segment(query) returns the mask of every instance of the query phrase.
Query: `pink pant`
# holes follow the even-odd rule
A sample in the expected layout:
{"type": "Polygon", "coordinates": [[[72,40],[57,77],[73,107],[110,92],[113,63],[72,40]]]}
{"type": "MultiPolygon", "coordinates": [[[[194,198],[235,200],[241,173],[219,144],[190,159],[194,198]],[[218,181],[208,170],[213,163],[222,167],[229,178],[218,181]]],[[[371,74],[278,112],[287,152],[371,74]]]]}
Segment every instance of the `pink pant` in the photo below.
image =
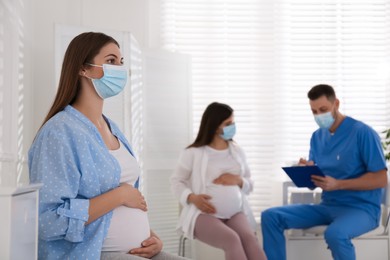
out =
{"type": "Polygon", "coordinates": [[[199,215],[196,221],[194,232],[195,238],[207,244],[224,250],[226,260],[264,260],[266,259],[265,255],[258,242],[256,235],[251,228],[247,218],[244,213],[240,212],[229,219],[219,219],[210,215],[204,214],[199,215]]]}

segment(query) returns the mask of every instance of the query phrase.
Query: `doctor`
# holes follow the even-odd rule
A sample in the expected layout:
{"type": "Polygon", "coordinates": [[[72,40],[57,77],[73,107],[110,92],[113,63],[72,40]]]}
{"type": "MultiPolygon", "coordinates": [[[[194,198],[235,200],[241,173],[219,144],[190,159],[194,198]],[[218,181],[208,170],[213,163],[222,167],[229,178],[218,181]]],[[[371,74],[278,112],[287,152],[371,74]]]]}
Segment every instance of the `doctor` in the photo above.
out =
{"type": "Polygon", "coordinates": [[[351,260],[356,259],[355,252],[351,239],[367,232],[377,227],[380,219],[380,207],[382,188],[387,185],[387,171],[382,147],[378,134],[370,127],[362,122],[339,113],[339,102],[332,87],[328,85],[321,84],[313,87],[308,93],[309,102],[315,120],[320,128],[313,133],[310,144],[309,162],[301,158],[298,164],[305,165],[317,164],[326,176],[322,177],[313,175],[312,180],[315,185],[323,189],[321,204],[315,205],[290,205],[268,209],[262,213],[261,222],[265,251],[269,260],[281,260],[286,259],[286,254],[284,230],[294,228],[308,228],[318,225],[328,225],[324,235],[327,244],[335,260],[351,260]]]}

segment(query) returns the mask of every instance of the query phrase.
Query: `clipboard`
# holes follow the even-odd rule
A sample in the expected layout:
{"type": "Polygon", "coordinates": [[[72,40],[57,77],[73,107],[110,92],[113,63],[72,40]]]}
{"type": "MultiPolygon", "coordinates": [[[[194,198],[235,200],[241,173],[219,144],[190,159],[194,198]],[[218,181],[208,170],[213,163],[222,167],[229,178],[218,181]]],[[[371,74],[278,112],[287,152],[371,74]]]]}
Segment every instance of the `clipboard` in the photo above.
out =
{"type": "Polygon", "coordinates": [[[300,166],[282,167],[282,168],[291,179],[297,187],[306,187],[312,189],[317,188],[311,180],[311,175],[316,175],[320,176],[325,177],[325,176],[321,170],[315,165],[311,166],[300,166]]]}

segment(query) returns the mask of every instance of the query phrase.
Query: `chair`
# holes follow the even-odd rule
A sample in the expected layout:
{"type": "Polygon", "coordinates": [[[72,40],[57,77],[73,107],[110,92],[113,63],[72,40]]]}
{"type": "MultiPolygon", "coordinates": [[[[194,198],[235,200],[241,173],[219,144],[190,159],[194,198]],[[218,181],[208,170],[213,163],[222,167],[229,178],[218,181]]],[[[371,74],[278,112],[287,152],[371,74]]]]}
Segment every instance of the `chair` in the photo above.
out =
{"type": "MultiPolygon", "coordinates": [[[[357,260],[362,260],[366,259],[375,260],[381,260],[390,259],[390,238],[389,231],[390,209],[390,182],[384,192],[381,206],[382,210],[382,215],[379,227],[352,240],[355,247],[357,260]]],[[[307,260],[311,259],[324,260],[332,259],[331,253],[327,246],[323,236],[326,226],[316,226],[308,229],[294,229],[286,231],[287,259],[296,260],[307,260]]],[[[321,193],[320,189],[311,190],[304,188],[296,188],[292,182],[287,182],[283,184],[283,198],[284,204],[303,203],[319,203],[321,193]]]]}
{"type": "Polygon", "coordinates": [[[186,253],[186,241],[188,241],[192,242],[191,245],[191,258],[194,259],[206,259],[221,260],[225,259],[223,250],[211,246],[196,239],[193,240],[189,239],[183,235],[180,236],[179,247],[179,251],[178,256],[189,257],[186,253]]]}
{"type": "MultiPolygon", "coordinates": [[[[191,239],[187,238],[184,234],[182,234],[179,239],[179,246],[178,255],[183,257],[187,257],[190,255],[191,259],[206,259],[221,260],[225,259],[223,250],[218,248],[213,247],[196,239],[191,239]],[[189,248],[190,250],[191,251],[186,253],[186,248],[187,248],[186,244],[187,241],[190,242],[189,248]]],[[[182,208],[182,206],[179,202],[179,215],[180,215],[182,208]]]]}
{"type": "Polygon", "coordinates": [[[178,255],[181,256],[185,257],[186,256],[185,251],[185,243],[188,238],[183,235],[185,234],[182,234],[179,239],[179,246],[178,255]]]}

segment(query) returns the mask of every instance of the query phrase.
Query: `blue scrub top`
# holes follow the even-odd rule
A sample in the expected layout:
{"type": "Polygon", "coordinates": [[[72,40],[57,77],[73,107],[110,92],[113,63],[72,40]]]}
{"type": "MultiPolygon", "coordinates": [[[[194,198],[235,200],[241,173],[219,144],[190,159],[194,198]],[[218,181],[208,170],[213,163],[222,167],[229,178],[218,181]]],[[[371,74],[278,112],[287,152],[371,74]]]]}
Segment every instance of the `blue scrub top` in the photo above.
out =
{"type": "MultiPolygon", "coordinates": [[[[314,161],[324,173],[326,175],[339,179],[350,179],[359,177],[368,172],[375,172],[387,168],[379,135],[369,126],[350,117],[346,117],[337,129],[334,134],[331,134],[328,129],[319,129],[313,133],[311,140],[309,159],[314,161]]],[[[323,191],[322,198],[322,203],[327,205],[340,206],[348,206],[362,209],[366,211],[375,218],[379,220],[382,189],[376,189],[372,190],[358,191],[349,190],[323,191]]]]}

